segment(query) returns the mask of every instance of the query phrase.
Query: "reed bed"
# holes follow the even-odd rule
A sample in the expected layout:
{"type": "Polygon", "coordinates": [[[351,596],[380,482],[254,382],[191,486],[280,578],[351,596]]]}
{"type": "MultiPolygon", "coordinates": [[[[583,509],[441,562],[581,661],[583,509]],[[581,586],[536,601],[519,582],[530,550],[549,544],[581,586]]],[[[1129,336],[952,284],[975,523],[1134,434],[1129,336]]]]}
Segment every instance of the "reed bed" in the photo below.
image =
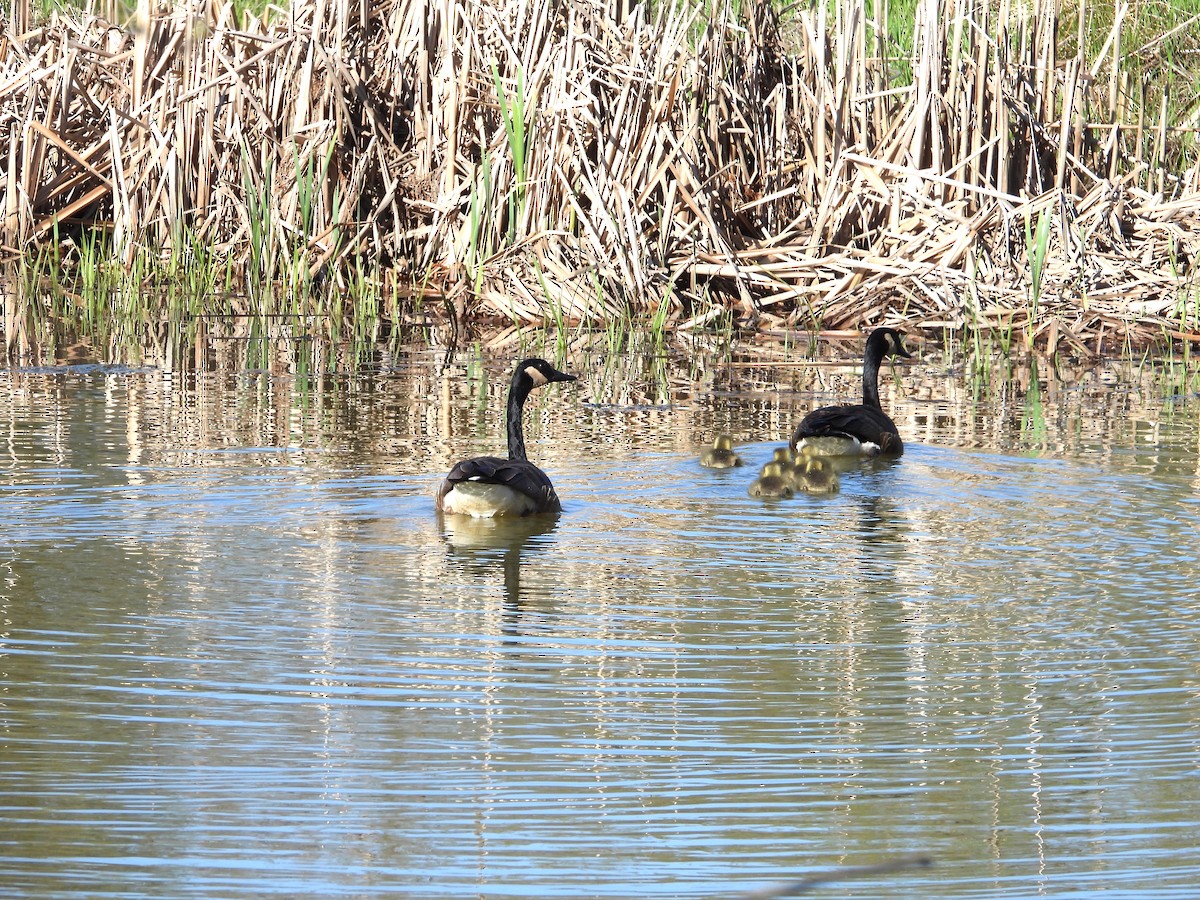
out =
{"type": "MultiPolygon", "coordinates": [[[[887,36],[887,1],[839,0],[796,12],[785,22],[769,3],[647,6],[584,0],[497,0],[467,5],[448,0],[303,0],[258,18],[213,0],[165,6],[142,0],[129,23],[95,5],[32,25],[26,0],[15,0],[0,42],[0,164],[4,165],[0,243],[9,259],[75,262],[98,246],[133,282],[147,318],[251,313],[379,321],[443,314],[452,320],[692,329],[733,321],[756,328],[849,329],[885,323],[915,328],[997,331],[1049,349],[1089,350],[1110,336],[1137,343],[1200,333],[1200,167],[1194,123],[1172,124],[1167,97],[1156,107],[1124,69],[1129,6],[1121,3],[1098,52],[1081,38],[1069,59],[1058,52],[1064,11],[1058,0],[919,0],[910,55],[901,59],[887,36]],[[155,301],[170,278],[187,283],[184,299],[155,301]]],[[[35,298],[6,301],[5,332],[12,338],[35,298]]],[[[1073,21],[1087,22],[1086,0],[1077,0],[1073,21]]]]}

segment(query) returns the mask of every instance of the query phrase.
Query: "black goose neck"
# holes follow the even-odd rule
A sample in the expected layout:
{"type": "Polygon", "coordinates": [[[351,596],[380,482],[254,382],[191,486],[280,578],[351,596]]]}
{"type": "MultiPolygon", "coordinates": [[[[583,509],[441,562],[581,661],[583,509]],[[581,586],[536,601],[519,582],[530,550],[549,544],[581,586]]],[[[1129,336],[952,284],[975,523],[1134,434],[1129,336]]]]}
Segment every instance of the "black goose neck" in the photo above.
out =
{"type": "Polygon", "coordinates": [[[534,386],[532,381],[523,370],[518,369],[513,376],[508,397],[507,408],[507,438],[509,459],[527,461],[523,430],[523,407],[528,396],[534,386]]]}
{"type": "Polygon", "coordinates": [[[867,342],[864,359],[863,374],[863,405],[876,409],[881,409],[881,405],[878,388],[878,376],[880,365],[888,350],[888,338],[886,332],[878,330],[871,334],[867,342]]]}

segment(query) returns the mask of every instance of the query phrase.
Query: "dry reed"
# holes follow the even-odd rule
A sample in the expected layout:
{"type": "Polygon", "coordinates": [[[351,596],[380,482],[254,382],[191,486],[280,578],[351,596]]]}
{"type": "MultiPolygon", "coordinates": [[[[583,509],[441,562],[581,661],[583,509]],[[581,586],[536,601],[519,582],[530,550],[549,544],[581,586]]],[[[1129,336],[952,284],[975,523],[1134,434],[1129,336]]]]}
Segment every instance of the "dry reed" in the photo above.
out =
{"type": "Polygon", "coordinates": [[[842,329],[877,324],[1019,331],[1031,342],[1081,348],[1109,333],[1137,341],[1200,331],[1200,291],[1191,268],[1200,248],[1200,166],[1189,132],[1168,128],[1165,103],[1152,120],[1129,103],[1120,60],[1124,5],[1098,57],[1057,58],[1058,2],[1039,0],[1020,10],[1008,0],[922,0],[916,11],[911,77],[900,81],[883,29],[885,4],[846,0],[798,12],[784,36],[773,8],[758,1],[739,19],[730,8],[513,0],[465,5],[447,0],[302,0],[262,21],[204,0],[165,9],[143,0],[129,26],[119,27],[93,7],[30,27],[26,0],[17,0],[0,41],[0,161],[5,167],[0,238],[7,255],[27,254],[56,235],[101,226],[126,264],[139,252],[178,256],[201,244],[266,284],[296,283],[296,270],[337,287],[364,256],[380,263],[395,298],[440,302],[455,313],[528,322],[607,321],[663,315],[678,328],[700,327],[729,310],[755,325],[842,329]]]}

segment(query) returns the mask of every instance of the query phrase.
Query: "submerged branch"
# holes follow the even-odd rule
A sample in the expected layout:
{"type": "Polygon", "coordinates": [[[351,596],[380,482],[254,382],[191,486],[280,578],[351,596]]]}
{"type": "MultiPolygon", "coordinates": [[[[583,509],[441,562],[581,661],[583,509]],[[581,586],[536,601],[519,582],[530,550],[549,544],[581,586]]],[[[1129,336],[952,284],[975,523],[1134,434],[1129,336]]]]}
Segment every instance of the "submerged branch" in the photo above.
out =
{"type": "Polygon", "coordinates": [[[895,858],[879,864],[838,868],[822,873],[738,895],[734,900],[773,900],[777,898],[798,896],[814,888],[857,878],[874,877],[893,874],[910,869],[930,866],[932,862],[931,857],[921,854],[917,854],[895,858]]]}

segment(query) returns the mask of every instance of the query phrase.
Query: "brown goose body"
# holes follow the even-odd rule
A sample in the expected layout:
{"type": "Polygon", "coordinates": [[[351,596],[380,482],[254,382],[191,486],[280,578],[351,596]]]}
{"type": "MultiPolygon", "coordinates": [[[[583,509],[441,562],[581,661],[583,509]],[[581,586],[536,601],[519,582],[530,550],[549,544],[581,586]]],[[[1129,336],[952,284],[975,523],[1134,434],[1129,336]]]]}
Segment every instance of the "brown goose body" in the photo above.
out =
{"type": "Polygon", "coordinates": [[[507,409],[508,457],[483,456],[466,459],[454,465],[440,485],[436,495],[436,507],[440,512],[485,517],[557,513],[561,511],[561,503],[550,479],[540,468],[526,458],[522,419],[524,402],[534,388],[556,381],[573,381],[576,377],[558,371],[545,360],[532,357],[517,364],[510,387],[507,409]]]}
{"type": "Polygon", "coordinates": [[[859,404],[836,405],[817,409],[805,416],[793,433],[790,444],[793,449],[808,448],[811,453],[823,455],[881,455],[897,457],[903,454],[903,443],[893,420],[882,410],[878,390],[878,373],[881,362],[887,355],[912,356],[902,345],[900,333],[890,328],[878,328],[869,335],[864,356],[863,379],[863,402],[859,404]]]}

